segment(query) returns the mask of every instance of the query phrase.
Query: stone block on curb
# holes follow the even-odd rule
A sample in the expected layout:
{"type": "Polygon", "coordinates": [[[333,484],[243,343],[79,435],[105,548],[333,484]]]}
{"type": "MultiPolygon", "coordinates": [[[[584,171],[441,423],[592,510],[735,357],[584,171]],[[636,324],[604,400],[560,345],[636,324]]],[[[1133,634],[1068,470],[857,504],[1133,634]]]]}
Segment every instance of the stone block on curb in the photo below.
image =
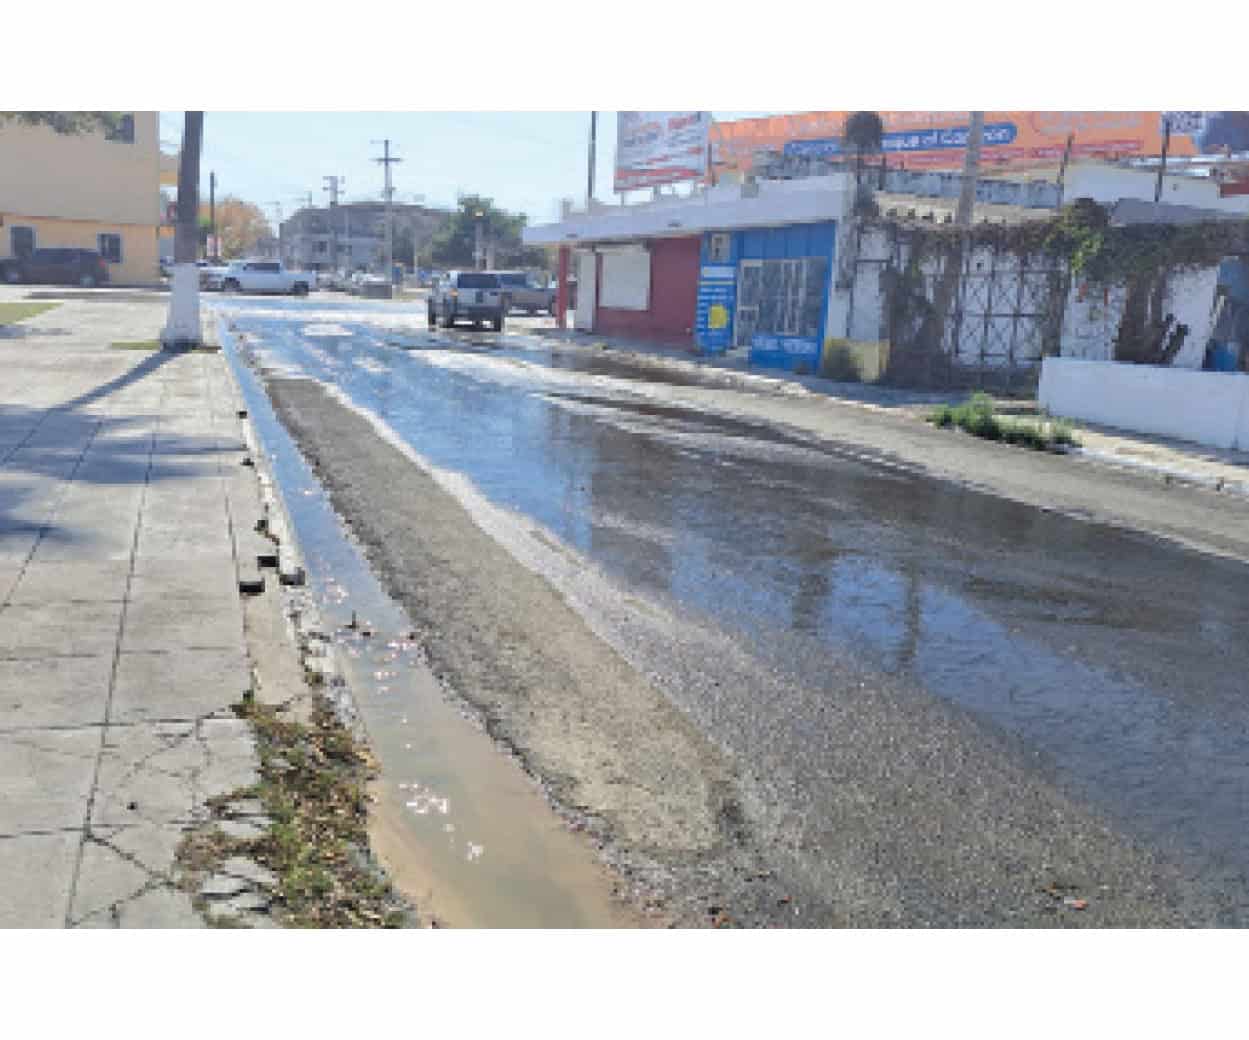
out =
{"type": "Polygon", "coordinates": [[[208,878],[200,887],[199,894],[206,898],[222,898],[234,896],[247,891],[250,887],[249,882],[242,878],[227,874],[215,873],[208,878]]]}
{"type": "Polygon", "coordinates": [[[220,865],[220,872],[242,878],[257,886],[271,888],[277,885],[277,877],[273,872],[245,856],[233,856],[220,865]]]}

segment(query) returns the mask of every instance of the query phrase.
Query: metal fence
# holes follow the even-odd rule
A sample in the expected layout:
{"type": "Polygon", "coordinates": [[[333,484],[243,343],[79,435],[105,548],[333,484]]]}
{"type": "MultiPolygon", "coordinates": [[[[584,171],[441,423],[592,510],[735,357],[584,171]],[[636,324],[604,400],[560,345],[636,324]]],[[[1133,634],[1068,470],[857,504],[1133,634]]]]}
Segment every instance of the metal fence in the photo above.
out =
{"type": "Polygon", "coordinates": [[[981,388],[1025,392],[1035,388],[1043,356],[1059,352],[1065,301],[1071,281],[1066,265],[1049,257],[1029,257],[991,243],[977,242],[961,250],[927,256],[914,267],[918,278],[902,279],[923,229],[892,227],[889,232],[889,255],[861,257],[856,261],[856,282],[866,265],[884,266],[886,277],[879,277],[886,330],[891,346],[887,380],[900,384],[937,388],[981,388]],[[957,272],[949,271],[948,263],[959,263],[957,272]]]}

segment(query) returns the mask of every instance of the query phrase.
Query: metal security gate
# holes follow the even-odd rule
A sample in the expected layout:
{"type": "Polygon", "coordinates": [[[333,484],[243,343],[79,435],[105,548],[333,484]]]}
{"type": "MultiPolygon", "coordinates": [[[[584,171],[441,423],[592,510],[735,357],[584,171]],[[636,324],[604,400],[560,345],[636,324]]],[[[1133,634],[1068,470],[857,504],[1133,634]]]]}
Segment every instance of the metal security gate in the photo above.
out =
{"type": "MultiPolygon", "coordinates": [[[[958,275],[947,276],[945,265],[951,261],[951,254],[924,249],[922,261],[908,267],[910,257],[924,231],[898,228],[890,237],[891,246],[881,287],[891,347],[887,379],[895,384],[936,388],[980,388],[1024,392],[1035,388],[1043,357],[1059,351],[1064,307],[1071,278],[1065,264],[1048,256],[1025,255],[979,235],[963,250],[958,275]],[[937,319],[941,292],[949,293],[944,328],[937,319]]],[[[879,265],[881,258],[859,260],[856,269],[868,263],[879,265]]]]}

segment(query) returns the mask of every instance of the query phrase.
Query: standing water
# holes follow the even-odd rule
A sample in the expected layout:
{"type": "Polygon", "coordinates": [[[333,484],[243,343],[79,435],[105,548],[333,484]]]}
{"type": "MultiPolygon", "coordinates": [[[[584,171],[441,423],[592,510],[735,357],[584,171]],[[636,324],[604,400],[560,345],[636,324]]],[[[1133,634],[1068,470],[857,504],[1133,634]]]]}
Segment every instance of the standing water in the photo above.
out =
{"type": "Polygon", "coordinates": [[[223,337],[254,426],[271,465],[303,552],[310,586],[327,629],[331,630],[346,680],[381,769],[370,838],[393,881],[424,916],[444,925],[464,927],[635,927],[646,922],[634,918],[615,895],[612,879],[589,848],[550,807],[538,786],[481,729],[453,706],[423,661],[405,613],[382,589],[357,544],[348,536],[316,478],[275,415],[254,374],[242,363],[230,337],[223,337]]]}

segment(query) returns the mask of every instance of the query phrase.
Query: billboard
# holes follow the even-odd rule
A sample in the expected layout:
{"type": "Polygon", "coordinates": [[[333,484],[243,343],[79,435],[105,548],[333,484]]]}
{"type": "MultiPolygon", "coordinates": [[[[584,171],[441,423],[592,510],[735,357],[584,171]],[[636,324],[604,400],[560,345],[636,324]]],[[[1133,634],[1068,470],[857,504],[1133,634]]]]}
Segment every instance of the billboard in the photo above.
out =
{"type": "MultiPolygon", "coordinates": [[[[1109,158],[1156,155],[1162,150],[1164,115],[1172,126],[1168,155],[1189,156],[1225,149],[1236,151],[1249,149],[1249,112],[1000,111],[986,113],[981,159],[982,168],[1042,165],[1059,162],[1071,134],[1073,158],[1109,158]]],[[[710,137],[714,173],[748,171],[756,150],[772,150],[790,155],[836,156],[849,151],[841,140],[845,123],[851,112],[805,112],[714,124],[710,137]]],[[[882,152],[887,164],[912,169],[952,169],[961,167],[969,122],[968,112],[880,111],[884,129],[882,152]]]]}
{"type": "Polygon", "coordinates": [[[711,125],[711,112],[648,112],[622,111],[617,113],[617,145],[614,172],[614,190],[618,192],[701,178],[706,174],[708,136],[711,125]]]}

